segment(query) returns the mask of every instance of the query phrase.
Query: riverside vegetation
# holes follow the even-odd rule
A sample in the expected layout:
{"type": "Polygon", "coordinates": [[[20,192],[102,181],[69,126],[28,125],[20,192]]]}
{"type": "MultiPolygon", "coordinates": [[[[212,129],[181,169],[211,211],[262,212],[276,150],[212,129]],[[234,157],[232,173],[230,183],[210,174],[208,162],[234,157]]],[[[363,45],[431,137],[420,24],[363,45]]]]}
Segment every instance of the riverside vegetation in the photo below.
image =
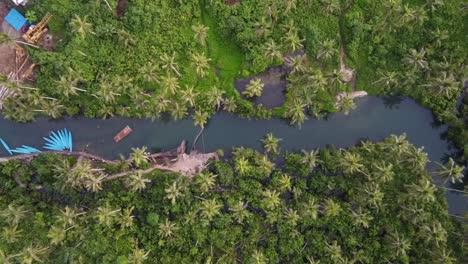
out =
{"type": "Polygon", "coordinates": [[[427,157],[423,150],[412,145],[402,136],[392,136],[379,143],[363,142],[357,147],[338,150],[332,147],[325,149],[282,154],[278,144],[279,140],[270,134],[263,139],[264,153],[240,147],[234,148],[232,158],[222,161],[214,161],[208,169],[191,178],[172,173],[155,172],[144,174],[136,172],[149,166],[144,148],[135,148],[130,159],[105,165],[82,158],[77,159],[53,154],[42,155],[32,160],[13,160],[0,164],[0,224],[2,239],[0,243],[0,263],[279,263],[462,263],[466,253],[462,247],[463,231],[459,223],[449,216],[442,183],[461,181],[463,168],[450,161],[434,173],[442,177],[434,183],[426,169],[427,157]],[[124,171],[135,171],[125,177],[108,179],[106,175],[124,171]],[[273,162],[279,155],[285,159],[280,167],[273,162]]]}

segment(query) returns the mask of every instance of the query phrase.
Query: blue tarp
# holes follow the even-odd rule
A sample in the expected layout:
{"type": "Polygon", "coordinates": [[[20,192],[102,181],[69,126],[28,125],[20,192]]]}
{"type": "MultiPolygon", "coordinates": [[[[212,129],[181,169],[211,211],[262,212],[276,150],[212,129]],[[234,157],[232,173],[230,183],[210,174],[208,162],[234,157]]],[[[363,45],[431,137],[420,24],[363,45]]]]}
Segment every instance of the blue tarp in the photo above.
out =
{"type": "Polygon", "coordinates": [[[21,28],[28,23],[27,22],[27,21],[23,15],[19,13],[15,8],[11,9],[7,16],[5,18],[6,21],[14,28],[18,31],[21,31],[21,28]]]}

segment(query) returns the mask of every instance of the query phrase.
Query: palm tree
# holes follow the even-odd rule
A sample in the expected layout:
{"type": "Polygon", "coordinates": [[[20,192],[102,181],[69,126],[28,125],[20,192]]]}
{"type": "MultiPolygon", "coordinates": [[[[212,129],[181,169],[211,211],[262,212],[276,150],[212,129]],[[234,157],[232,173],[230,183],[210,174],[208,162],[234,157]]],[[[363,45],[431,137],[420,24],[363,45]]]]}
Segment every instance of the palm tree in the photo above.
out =
{"type": "Polygon", "coordinates": [[[194,91],[194,87],[192,86],[185,86],[185,89],[180,91],[182,99],[191,107],[193,107],[195,106],[196,98],[198,95],[198,93],[194,91]]]}
{"type": "Polygon", "coordinates": [[[149,250],[145,252],[144,250],[137,247],[135,247],[132,252],[128,257],[128,260],[130,264],[143,264],[148,258],[148,256],[150,252],[149,250]]]}
{"type": "Polygon", "coordinates": [[[393,170],[393,164],[386,164],[385,160],[381,162],[375,164],[375,166],[378,172],[378,177],[383,183],[387,183],[393,180],[395,174],[393,170]]]}
{"type": "Polygon", "coordinates": [[[343,171],[346,175],[350,175],[355,173],[358,172],[362,172],[363,167],[365,166],[361,163],[363,162],[361,157],[358,153],[354,153],[350,151],[344,151],[344,152],[339,162],[341,167],[343,171]]]}
{"type": "Polygon", "coordinates": [[[110,82],[107,81],[101,82],[99,90],[94,94],[92,95],[98,99],[102,100],[106,103],[111,104],[115,103],[116,96],[120,96],[121,94],[114,92],[115,89],[110,82]]]}
{"type": "Polygon", "coordinates": [[[49,101],[44,101],[42,105],[41,104],[41,109],[33,110],[37,112],[42,112],[51,117],[55,119],[59,118],[61,117],[64,106],[60,104],[57,100],[47,100],[49,101]]]}
{"type": "Polygon", "coordinates": [[[418,169],[424,170],[427,163],[429,161],[427,153],[424,152],[424,147],[418,148],[411,146],[408,151],[409,157],[405,160],[411,163],[415,168],[420,168],[418,169]]]}
{"type": "Polygon", "coordinates": [[[325,217],[332,217],[336,216],[340,213],[341,209],[341,208],[340,204],[336,202],[332,199],[331,198],[327,198],[324,203],[323,206],[323,213],[325,217]]]}
{"type": "Polygon", "coordinates": [[[48,247],[34,247],[31,245],[23,249],[21,255],[22,263],[30,264],[34,262],[44,262],[44,260],[42,259],[49,249],[48,247]]]}
{"type": "Polygon", "coordinates": [[[285,60],[288,67],[292,68],[292,73],[298,72],[300,73],[304,73],[306,70],[305,63],[306,65],[306,55],[298,55],[296,56],[288,56],[285,60]]]}
{"type": "Polygon", "coordinates": [[[71,21],[72,32],[77,33],[81,36],[82,40],[83,39],[91,32],[92,32],[92,24],[88,22],[87,21],[88,16],[85,16],[82,18],[75,14],[74,18],[71,21]]]}
{"type": "Polygon", "coordinates": [[[21,220],[26,217],[26,216],[29,211],[30,210],[25,210],[25,206],[17,206],[13,204],[9,204],[7,208],[0,212],[0,216],[6,219],[6,222],[13,226],[18,225],[21,220]]]}
{"type": "Polygon", "coordinates": [[[297,0],[284,0],[285,12],[284,10],[285,14],[287,14],[291,11],[296,9],[297,8],[296,1],[297,0]]]}
{"type": "Polygon", "coordinates": [[[197,75],[202,78],[206,76],[206,71],[209,67],[209,62],[212,61],[203,54],[205,53],[193,53],[191,57],[191,66],[195,68],[197,75]]]}
{"type": "Polygon", "coordinates": [[[378,209],[381,207],[384,196],[384,193],[380,190],[380,186],[378,184],[374,183],[366,183],[364,186],[363,191],[367,194],[366,198],[366,202],[372,207],[378,209]]]}
{"type": "Polygon", "coordinates": [[[309,151],[311,152],[304,150],[301,151],[303,155],[301,159],[301,163],[307,166],[311,172],[318,164],[322,163],[321,162],[319,158],[319,150],[315,150],[309,151]]]}
{"type": "Polygon", "coordinates": [[[274,154],[275,155],[279,153],[279,149],[278,145],[279,143],[282,139],[274,137],[272,133],[268,133],[265,137],[265,138],[260,141],[262,142],[265,152],[274,154]]]}
{"type": "Polygon", "coordinates": [[[434,202],[436,199],[435,194],[437,190],[436,185],[432,184],[430,180],[426,178],[421,178],[418,184],[414,183],[408,186],[408,193],[412,196],[416,198],[421,201],[428,202],[434,202]]]}
{"type": "Polygon", "coordinates": [[[134,207],[130,207],[132,208],[127,208],[123,210],[123,213],[121,213],[119,221],[121,229],[130,228],[134,223],[134,218],[133,213],[134,207]]]}
{"type": "Polygon", "coordinates": [[[212,200],[205,200],[202,202],[201,211],[201,216],[206,218],[209,222],[210,221],[217,215],[220,214],[220,209],[222,208],[222,204],[218,203],[215,199],[210,199],[212,200]]]}
{"type": "Polygon", "coordinates": [[[250,170],[250,165],[248,160],[244,157],[240,157],[240,158],[235,159],[235,171],[241,175],[241,176],[245,176],[250,170]]]}
{"type": "Polygon", "coordinates": [[[449,32],[445,30],[440,30],[438,27],[437,29],[432,31],[431,34],[433,36],[435,43],[436,47],[441,47],[444,41],[446,41],[449,37],[449,32]]]}
{"type": "Polygon", "coordinates": [[[411,249],[411,245],[409,240],[403,237],[401,237],[401,235],[397,233],[395,233],[390,235],[390,244],[391,248],[395,251],[397,256],[407,256],[408,251],[411,249]]]}
{"type": "Polygon", "coordinates": [[[451,98],[454,94],[458,93],[459,90],[461,86],[459,84],[452,73],[448,73],[444,71],[437,77],[432,78],[431,83],[424,86],[428,86],[435,91],[437,95],[443,95],[448,98],[451,98]]]}
{"type": "Polygon", "coordinates": [[[159,232],[158,230],[159,235],[163,237],[164,238],[170,238],[174,236],[174,232],[176,232],[179,228],[175,225],[177,224],[173,223],[166,218],[165,222],[160,224],[159,227],[159,232]]]}
{"type": "Polygon", "coordinates": [[[115,222],[119,216],[119,212],[121,211],[120,207],[119,209],[113,209],[111,208],[107,205],[96,208],[97,209],[97,213],[96,217],[97,217],[100,224],[103,224],[110,228],[115,222]]]}
{"type": "Polygon", "coordinates": [[[339,0],[321,0],[320,3],[321,3],[321,7],[324,12],[329,15],[333,15],[337,13],[340,9],[340,4],[339,0]]]}
{"type": "Polygon", "coordinates": [[[126,48],[128,48],[131,46],[135,45],[136,43],[135,39],[132,34],[127,31],[123,29],[119,29],[117,32],[117,34],[119,42],[123,43],[126,48]]]}
{"type": "Polygon", "coordinates": [[[344,96],[340,96],[339,99],[336,104],[336,108],[340,111],[341,111],[346,115],[347,115],[351,112],[350,111],[356,108],[356,105],[352,97],[353,96],[346,95],[342,95],[344,96]]]}
{"type": "Polygon", "coordinates": [[[243,202],[244,201],[240,201],[236,204],[235,204],[228,209],[232,212],[233,217],[238,223],[242,223],[244,220],[244,219],[248,218],[251,214],[248,210],[247,208],[248,204],[243,202]]]}
{"type": "Polygon", "coordinates": [[[167,95],[166,94],[162,94],[157,96],[156,96],[154,100],[155,109],[158,113],[162,113],[167,111],[171,101],[166,98],[167,95]]]}
{"type": "Polygon", "coordinates": [[[266,42],[263,49],[264,49],[264,56],[270,61],[275,61],[276,59],[281,60],[282,60],[283,57],[281,52],[278,46],[274,40],[272,39],[270,39],[270,40],[266,42]]]}
{"type": "Polygon", "coordinates": [[[128,186],[132,189],[130,190],[140,192],[143,190],[148,186],[146,185],[152,181],[150,180],[145,178],[143,174],[141,172],[137,172],[134,174],[130,175],[127,182],[128,186]]]}
{"type": "Polygon", "coordinates": [[[192,31],[195,33],[194,38],[203,46],[207,45],[206,44],[206,42],[207,34],[209,29],[207,26],[200,24],[198,25],[193,25],[192,27],[192,31]]]}
{"type": "Polygon", "coordinates": [[[13,260],[13,259],[18,257],[22,255],[20,254],[7,255],[1,248],[0,251],[0,263],[7,264],[9,264],[18,263],[13,260]]]}
{"type": "Polygon", "coordinates": [[[296,226],[300,219],[300,217],[296,210],[289,208],[285,210],[285,217],[287,222],[292,226],[296,226]]]}
{"type": "Polygon", "coordinates": [[[319,45],[319,49],[317,55],[317,59],[325,58],[323,59],[328,60],[329,60],[338,53],[338,51],[336,47],[336,41],[334,40],[326,39],[328,40],[321,41],[319,45]]]}
{"type": "Polygon", "coordinates": [[[160,59],[162,64],[161,68],[165,70],[168,74],[173,73],[174,73],[179,76],[180,76],[180,72],[178,70],[178,66],[176,62],[175,61],[175,52],[173,52],[172,55],[166,54],[168,53],[163,53],[160,57],[160,59]]]}
{"type": "Polygon", "coordinates": [[[57,221],[65,228],[77,225],[77,221],[75,220],[79,217],[78,216],[85,214],[83,213],[77,213],[75,209],[71,208],[68,206],[66,206],[64,211],[60,210],[61,214],[57,215],[57,221]]]}
{"type": "Polygon", "coordinates": [[[70,76],[64,76],[63,74],[57,82],[57,87],[60,92],[60,94],[65,96],[67,98],[70,96],[79,94],[77,92],[77,91],[81,91],[83,92],[87,90],[81,89],[76,87],[78,80],[70,76]]]}
{"type": "Polygon", "coordinates": [[[158,80],[159,70],[159,66],[156,64],[150,61],[145,64],[139,69],[139,73],[142,75],[143,79],[147,82],[157,82],[158,80]]]}
{"type": "Polygon", "coordinates": [[[335,239],[331,245],[325,242],[327,247],[326,248],[331,259],[334,263],[338,263],[343,262],[342,252],[341,247],[335,239]]]}
{"type": "Polygon", "coordinates": [[[450,181],[453,185],[457,182],[463,183],[463,176],[464,178],[463,172],[465,168],[464,166],[458,166],[452,158],[450,157],[448,162],[446,166],[437,162],[436,162],[440,167],[439,172],[438,170],[437,174],[445,179],[444,184],[448,181],[450,181]]]}
{"type": "Polygon", "coordinates": [[[176,94],[180,87],[178,78],[174,77],[170,75],[166,75],[161,78],[161,83],[164,88],[164,91],[171,95],[172,95],[176,94]]]}
{"type": "Polygon", "coordinates": [[[441,224],[439,221],[436,221],[430,225],[424,225],[422,228],[423,232],[427,232],[424,235],[427,242],[431,241],[435,241],[435,242],[438,248],[439,247],[446,244],[447,240],[447,235],[448,237],[447,231],[441,224]]]}
{"type": "Polygon", "coordinates": [[[251,258],[254,260],[250,263],[259,264],[267,264],[268,262],[268,258],[266,258],[264,254],[261,251],[255,250],[254,251],[251,256],[251,258]]]}
{"type": "Polygon", "coordinates": [[[273,191],[266,189],[268,190],[263,191],[262,196],[263,194],[263,203],[266,208],[267,209],[272,210],[276,208],[280,205],[281,201],[280,197],[280,193],[274,190],[271,190],[273,191]]]}
{"type": "Polygon", "coordinates": [[[414,71],[428,69],[428,63],[426,60],[426,55],[427,51],[423,48],[422,48],[418,51],[414,49],[410,49],[409,54],[403,58],[403,62],[409,67],[412,67],[414,71]]]}
{"type": "Polygon", "coordinates": [[[320,69],[316,69],[318,70],[314,70],[308,77],[311,82],[311,86],[314,88],[320,91],[321,91],[325,90],[328,84],[328,81],[326,77],[320,69]]]}
{"type": "Polygon", "coordinates": [[[275,166],[269,159],[267,155],[260,155],[261,157],[256,158],[256,163],[260,169],[264,172],[265,175],[270,175],[275,166]]]}
{"type": "Polygon", "coordinates": [[[267,21],[265,17],[261,17],[261,20],[254,23],[255,33],[261,38],[263,38],[267,36],[271,33],[271,21],[267,21]]]}
{"type": "Polygon", "coordinates": [[[199,173],[195,178],[195,184],[199,185],[200,190],[202,193],[206,193],[216,185],[216,181],[217,175],[214,174],[210,172],[202,172],[204,173],[199,173]]]}
{"type": "Polygon", "coordinates": [[[171,201],[172,206],[173,205],[175,204],[177,199],[182,197],[186,195],[182,192],[182,187],[178,185],[176,181],[175,180],[172,184],[165,188],[166,197],[165,198],[171,201]]]}
{"type": "Polygon", "coordinates": [[[19,241],[19,240],[21,236],[22,230],[18,229],[18,226],[16,225],[8,225],[7,227],[3,227],[3,234],[2,232],[3,237],[7,243],[13,243],[19,241]]]}
{"type": "Polygon", "coordinates": [[[237,108],[237,106],[236,102],[234,98],[225,98],[223,104],[223,110],[229,112],[234,112],[237,108]]]}
{"type": "Polygon", "coordinates": [[[208,120],[209,114],[205,112],[200,111],[202,110],[198,110],[194,112],[196,113],[195,114],[193,118],[194,118],[194,122],[196,126],[201,126],[199,127],[204,128],[208,120]]]}
{"type": "Polygon", "coordinates": [[[114,116],[114,112],[115,112],[114,106],[106,104],[102,104],[98,110],[97,115],[102,117],[102,119],[108,119],[106,118],[110,117],[114,116]]]}
{"type": "Polygon", "coordinates": [[[207,93],[207,95],[208,103],[212,106],[217,108],[218,110],[223,100],[223,96],[225,92],[219,89],[215,86],[207,93]]]}
{"type": "Polygon", "coordinates": [[[262,79],[257,78],[253,78],[255,79],[250,80],[249,84],[246,86],[246,90],[242,92],[245,96],[250,98],[255,96],[260,97],[262,94],[263,89],[264,85],[261,80],[262,79]]]}
{"type": "Polygon", "coordinates": [[[398,73],[391,71],[379,71],[379,75],[382,76],[373,84],[383,84],[386,89],[391,90],[399,85],[398,73]]]}
{"type": "Polygon", "coordinates": [[[132,152],[131,157],[130,157],[136,167],[140,167],[145,164],[147,164],[147,162],[149,158],[149,153],[147,152],[147,148],[144,146],[140,148],[132,148],[132,152]]]}
{"type": "Polygon", "coordinates": [[[174,120],[179,120],[184,118],[187,114],[187,108],[185,105],[178,102],[175,102],[172,107],[170,113],[171,111],[171,115],[174,120]]]}
{"type": "Polygon", "coordinates": [[[291,177],[287,174],[283,173],[285,174],[282,174],[279,180],[279,187],[280,191],[290,191],[292,187],[291,177]]]}
{"type": "Polygon", "coordinates": [[[287,104],[287,109],[285,114],[286,116],[287,117],[291,119],[291,123],[292,125],[296,125],[300,127],[303,124],[307,118],[305,115],[304,110],[304,106],[305,108],[307,106],[302,101],[298,99],[294,99],[292,103],[287,104]]]}
{"type": "Polygon", "coordinates": [[[305,218],[309,218],[313,220],[316,220],[318,216],[319,205],[315,198],[313,197],[312,197],[304,203],[301,213],[305,218]]]}
{"type": "Polygon", "coordinates": [[[66,233],[66,231],[63,226],[52,226],[49,230],[47,234],[47,237],[50,238],[50,244],[54,246],[57,246],[62,244],[65,239],[66,233]]]}
{"type": "Polygon", "coordinates": [[[283,39],[283,40],[286,44],[286,45],[290,50],[295,51],[303,47],[302,42],[303,42],[298,35],[299,34],[295,31],[288,31],[283,39]]]}
{"type": "Polygon", "coordinates": [[[84,186],[88,191],[95,192],[102,190],[102,186],[103,180],[106,176],[103,174],[97,174],[97,175],[90,173],[84,182],[84,186]]]}

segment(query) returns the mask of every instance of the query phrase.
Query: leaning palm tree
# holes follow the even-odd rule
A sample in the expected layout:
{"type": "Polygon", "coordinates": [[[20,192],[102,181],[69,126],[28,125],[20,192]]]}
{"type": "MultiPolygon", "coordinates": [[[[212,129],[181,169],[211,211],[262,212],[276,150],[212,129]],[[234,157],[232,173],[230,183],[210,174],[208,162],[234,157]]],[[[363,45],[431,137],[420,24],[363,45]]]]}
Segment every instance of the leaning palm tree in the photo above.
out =
{"type": "Polygon", "coordinates": [[[239,223],[241,223],[252,214],[247,210],[248,204],[243,202],[244,201],[239,201],[239,202],[230,207],[229,209],[232,213],[233,218],[239,223]]]}
{"type": "Polygon", "coordinates": [[[194,122],[196,126],[201,126],[199,127],[204,128],[208,120],[209,115],[208,114],[207,112],[202,112],[201,110],[197,110],[196,112],[195,110],[195,114],[193,118],[194,118],[194,122]]]}
{"type": "Polygon", "coordinates": [[[202,202],[201,209],[201,216],[205,218],[209,221],[211,221],[216,215],[220,214],[220,209],[222,208],[222,204],[218,203],[215,199],[210,199],[212,200],[206,200],[202,202]]]}
{"type": "Polygon", "coordinates": [[[207,45],[206,44],[206,42],[207,34],[209,29],[207,26],[200,24],[198,25],[193,25],[192,27],[192,31],[195,33],[194,38],[203,46],[207,45]]]}
{"type": "Polygon", "coordinates": [[[178,69],[178,66],[176,62],[175,61],[175,57],[176,55],[174,51],[172,54],[172,55],[166,54],[168,53],[163,53],[160,57],[161,64],[162,64],[161,68],[165,70],[166,70],[167,73],[174,73],[179,76],[181,75],[178,69]]]}
{"type": "Polygon", "coordinates": [[[418,51],[414,49],[410,49],[409,54],[403,58],[403,62],[409,67],[411,67],[414,71],[423,70],[427,69],[429,67],[428,63],[426,59],[426,55],[427,51],[423,48],[422,48],[418,51]]]}
{"type": "Polygon", "coordinates": [[[76,86],[78,79],[74,78],[71,76],[63,76],[63,74],[57,82],[57,87],[60,92],[60,94],[66,97],[67,98],[71,96],[76,95],[78,91],[85,92],[86,90],[78,88],[76,86]]]}
{"type": "Polygon", "coordinates": [[[264,55],[269,61],[282,60],[283,57],[279,47],[273,39],[270,39],[270,40],[266,42],[263,48],[264,52],[264,55]]]}
{"type": "Polygon", "coordinates": [[[356,105],[352,97],[348,95],[343,95],[345,96],[340,96],[340,97],[336,104],[336,108],[340,111],[341,111],[346,115],[347,115],[351,112],[350,111],[356,108],[356,105]]]}
{"type": "Polygon", "coordinates": [[[274,154],[275,155],[279,153],[279,147],[278,145],[279,143],[282,139],[274,137],[272,133],[268,133],[265,137],[265,138],[260,141],[262,142],[265,152],[274,154]]]}
{"type": "Polygon", "coordinates": [[[64,110],[64,106],[57,100],[50,100],[42,102],[41,109],[32,110],[36,112],[41,112],[55,119],[59,118],[61,117],[64,110]]]}
{"type": "Polygon", "coordinates": [[[164,238],[170,238],[174,236],[174,234],[178,229],[178,228],[175,223],[173,223],[167,219],[166,218],[165,222],[160,224],[159,227],[159,232],[158,230],[159,235],[163,237],[164,238]]]}
{"type": "Polygon", "coordinates": [[[449,181],[453,184],[457,182],[463,182],[463,176],[464,178],[463,172],[465,168],[464,166],[458,166],[452,158],[450,157],[448,162],[447,165],[439,164],[441,163],[436,162],[440,167],[439,172],[438,170],[437,174],[445,179],[444,182],[445,184],[448,180],[449,181]]]}
{"type": "Polygon", "coordinates": [[[147,148],[144,146],[140,148],[132,148],[132,153],[130,157],[136,167],[140,167],[144,165],[148,162],[149,157],[149,153],[147,152],[147,148]]]}
{"type": "Polygon", "coordinates": [[[82,18],[75,14],[74,18],[71,21],[72,32],[79,34],[83,40],[89,33],[93,32],[92,31],[92,24],[87,21],[88,16],[85,16],[82,18]]]}
{"type": "Polygon", "coordinates": [[[260,97],[262,94],[263,89],[264,85],[261,80],[262,79],[257,78],[253,78],[246,87],[246,90],[242,92],[245,96],[250,98],[255,96],[260,97]]]}
{"type": "Polygon", "coordinates": [[[194,67],[196,72],[198,76],[202,78],[206,76],[206,71],[209,67],[209,62],[212,61],[203,54],[205,53],[193,53],[191,56],[191,66],[194,67]]]}
{"type": "Polygon", "coordinates": [[[338,52],[336,41],[334,40],[326,39],[328,40],[321,41],[319,45],[319,49],[317,55],[317,59],[322,59],[329,60],[333,58],[338,52]]]}

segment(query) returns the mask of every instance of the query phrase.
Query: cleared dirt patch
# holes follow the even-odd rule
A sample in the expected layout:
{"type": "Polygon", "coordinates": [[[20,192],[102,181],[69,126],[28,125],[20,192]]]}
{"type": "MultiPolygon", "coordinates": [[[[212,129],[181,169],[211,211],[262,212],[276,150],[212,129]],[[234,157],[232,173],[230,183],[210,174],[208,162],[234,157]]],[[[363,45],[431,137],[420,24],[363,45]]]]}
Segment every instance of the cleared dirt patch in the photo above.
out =
{"type": "Polygon", "coordinates": [[[15,53],[16,55],[15,49],[13,44],[2,44],[4,45],[0,45],[0,75],[4,75],[5,76],[9,75],[12,71],[14,71],[16,67],[15,63],[16,57],[15,53]]]}

